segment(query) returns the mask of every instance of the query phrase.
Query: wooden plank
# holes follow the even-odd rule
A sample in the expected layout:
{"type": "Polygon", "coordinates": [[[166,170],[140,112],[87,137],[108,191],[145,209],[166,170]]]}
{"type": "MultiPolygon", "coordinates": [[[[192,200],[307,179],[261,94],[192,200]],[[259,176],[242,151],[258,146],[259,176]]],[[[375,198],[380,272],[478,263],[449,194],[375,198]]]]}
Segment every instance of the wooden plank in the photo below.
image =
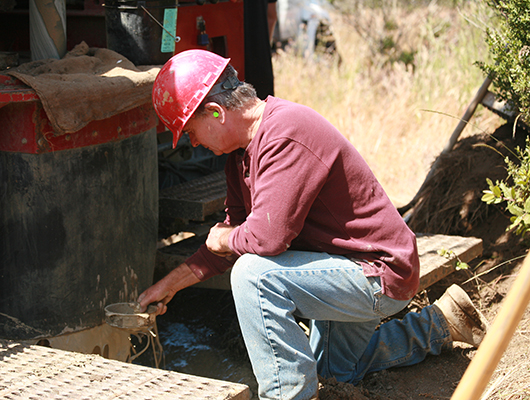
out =
{"type": "Polygon", "coordinates": [[[466,263],[481,255],[483,250],[482,239],[471,237],[465,237],[449,235],[429,234],[417,234],[417,242],[420,259],[420,285],[418,292],[422,291],[455,271],[457,261],[456,257],[448,259],[439,255],[438,250],[444,249],[453,252],[462,262],[466,263]]]}
{"type": "Polygon", "coordinates": [[[199,400],[209,399],[214,400],[249,400],[251,390],[245,385],[206,378],[106,359],[98,355],[71,352],[39,346],[23,344],[0,339],[0,398],[11,399],[93,399],[104,400],[129,399],[174,400],[178,399],[199,400]]]}
{"type": "MultiPolygon", "coordinates": [[[[455,271],[457,261],[456,257],[448,259],[438,254],[438,251],[443,249],[453,252],[462,262],[467,263],[481,255],[483,250],[482,239],[477,238],[435,234],[417,234],[417,243],[420,260],[420,286],[418,292],[427,288],[455,271]]],[[[165,275],[194,253],[204,241],[205,237],[194,237],[174,244],[158,251],[156,268],[161,275],[165,275]]],[[[200,287],[218,289],[230,289],[229,270],[225,274],[214,277],[207,281],[196,284],[200,287]]]]}

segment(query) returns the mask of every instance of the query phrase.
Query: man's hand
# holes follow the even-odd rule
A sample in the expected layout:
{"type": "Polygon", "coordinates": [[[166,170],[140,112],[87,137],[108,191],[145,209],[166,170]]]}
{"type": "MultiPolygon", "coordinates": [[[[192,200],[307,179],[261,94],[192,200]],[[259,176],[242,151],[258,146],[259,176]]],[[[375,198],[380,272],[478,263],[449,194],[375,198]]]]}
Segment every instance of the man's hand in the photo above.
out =
{"type": "Polygon", "coordinates": [[[208,236],[205,243],[209,251],[219,256],[226,257],[234,253],[232,251],[228,245],[228,240],[230,233],[237,227],[232,226],[222,223],[218,223],[211,228],[208,236]]]}
{"type": "Polygon", "coordinates": [[[167,304],[178,291],[199,282],[199,280],[186,263],[181,264],[162,279],[147,289],[139,296],[137,301],[141,304],[141,311],[145,311],[148,305],[152,303],[157,303],[158,310],[156,315],[163,315],[167,310],[167,304]]]}

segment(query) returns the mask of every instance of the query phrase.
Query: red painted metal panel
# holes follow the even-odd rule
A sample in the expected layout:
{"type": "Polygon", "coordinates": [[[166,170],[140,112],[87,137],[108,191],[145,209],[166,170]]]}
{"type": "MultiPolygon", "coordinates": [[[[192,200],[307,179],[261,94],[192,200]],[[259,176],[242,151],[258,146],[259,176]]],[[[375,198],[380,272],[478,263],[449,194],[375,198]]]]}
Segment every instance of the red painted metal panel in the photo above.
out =
{"type": "Polygon", "coordinates": [[[11,102],[17,102],[38,100],[38,97],[35,92],[21,81],[13,77],[5,75],[0,75],[0,105],[5,105],[11,102]]]}
{"type": "Polygon", "coordinates": [[[151,104],[146,104],[116,115],[110,118],[102,120],[93,121],[84,128],[74,133],[57,136],[46,136],[45,138],[47,143],[42,145],[49,151],[55,151],[82,147],[121,140],[128,137],[145,132],[155,127],[158,123],[158,119],[151,104]]]}
{"type": "Polygon", "coordinates": [[[82,129],[74,133],[58,135],[53,129],[38,97],[34,91],[15,78],[0,75],[0,151],[18,152],[35,154],[76,148],[116,141],[147,131],[157,126],[158,120],[151,104],[145,104],[107,119],[96,121],[92,121],[82,129]]]}
{"type": "Polygon", "coordinates": [[[40,138],[37,135],[37,128],[35,122],[35,116],[41,115],[42,106],[39,101],[31,101],[29,102],[13,102],[0,109],[0,126],[2,127],[0,133],[0,151],[6,151],[36,154],[40,152],[37,143],[40,138]]]}
{"type": "Polygon", "coordinates": [[[244,10],[242,1],[228,1],[215,4],[205,4],[199,7],[193,3],[180,2],[178,7],[176,35],[181,39],[176,45],[175,50],[175,54],[188,49],[206,49],[217,53],[222,56],[231,58],[231,63],[238,72],[241,80],[245,79],[244,60],[244,10]],[[205,32],[210,39],[214,39],[213,44],[217,48],[212,48],[212,42],[207,46],[202,46],[198,45],[198,36],[201,32],[198,29],[197,22],[201,17],[205,24],[205,32]],[[224,47],[224,51],[220,50],[224,47]]]}

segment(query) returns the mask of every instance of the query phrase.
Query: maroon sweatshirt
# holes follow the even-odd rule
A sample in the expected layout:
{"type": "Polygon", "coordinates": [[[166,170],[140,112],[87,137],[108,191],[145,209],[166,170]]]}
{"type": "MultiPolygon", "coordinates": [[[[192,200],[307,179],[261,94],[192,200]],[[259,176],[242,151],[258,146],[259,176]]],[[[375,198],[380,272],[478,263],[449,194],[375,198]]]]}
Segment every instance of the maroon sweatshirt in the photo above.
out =
{"type": "MultiPolygon", "coordinates": [[[[247,148],[230,154],[225,169],[228,187],[226,203],[226,223],[239,226],[229,235],[229,246],[236,255],[251,253],[266,256],[277,255],[289,249],[321,252],[342,255],[361,263],[366,276],[380,276],[383,293],[394,299],[403,300],[412,298],[419,286],[419,262],[415,237],[403,220],[364,160],[350,142],[322,116],[310,108],[274,97],[268,97],[260,127],[247,148]]],[[[216,256],[203,247],[186,261],[198,278],[204,280],[229,268],[236,257],[224,258],[216,256]]]]}

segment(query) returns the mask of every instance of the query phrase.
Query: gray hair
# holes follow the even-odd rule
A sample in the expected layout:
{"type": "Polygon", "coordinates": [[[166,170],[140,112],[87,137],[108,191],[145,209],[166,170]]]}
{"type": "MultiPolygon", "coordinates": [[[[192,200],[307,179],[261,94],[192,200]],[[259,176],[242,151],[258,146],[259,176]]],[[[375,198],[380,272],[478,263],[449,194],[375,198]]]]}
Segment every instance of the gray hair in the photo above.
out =
{"type": "MultiPolygon", "coordinates": [[[[224,107],[228,110],[234,110],[243,108],[244,106],[253,102],[258,98],[255,89],[251,84],[245,82],[241,82],[235,89],[228,89],[212,95],[208,94],[198,107],[195,112],[196,115],[200,115],[205,113],[205,105],[209,102],[214,102],[224,107]]],[[[231,64],[228,64],[227,66],[216,82],[214,86],[229,79],[234,76],[237,80],[237,72],[231,64]]]]}

